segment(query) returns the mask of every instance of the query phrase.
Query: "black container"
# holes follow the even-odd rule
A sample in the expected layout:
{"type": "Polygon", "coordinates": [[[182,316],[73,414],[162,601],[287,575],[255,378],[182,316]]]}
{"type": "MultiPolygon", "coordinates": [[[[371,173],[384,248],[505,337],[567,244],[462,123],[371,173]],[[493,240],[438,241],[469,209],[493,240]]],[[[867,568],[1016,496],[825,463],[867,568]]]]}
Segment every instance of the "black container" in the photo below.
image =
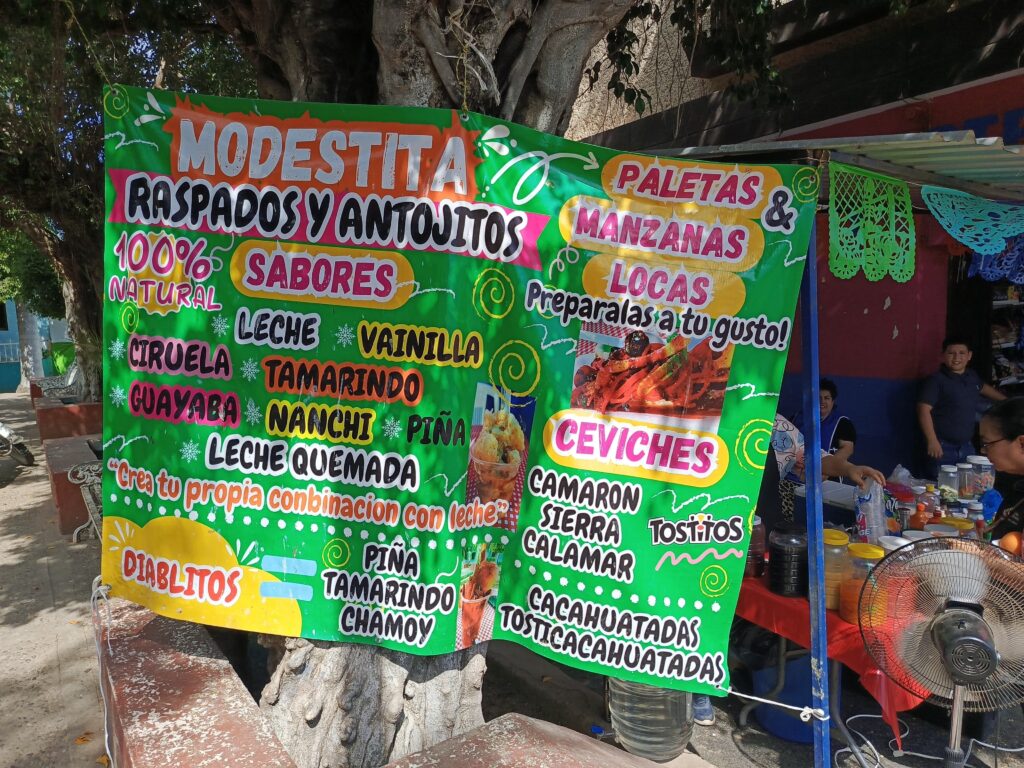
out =
{"type": "Polygon", "coordinates": [[[789,597],[804,596],[808,595],[808,582],[807,561],[808,557],[806,532],[804,528],[796,525],[784,525],[775,528],[769,536],[769,549],[768,586],[771,591],[780,595],[789,597]]]}

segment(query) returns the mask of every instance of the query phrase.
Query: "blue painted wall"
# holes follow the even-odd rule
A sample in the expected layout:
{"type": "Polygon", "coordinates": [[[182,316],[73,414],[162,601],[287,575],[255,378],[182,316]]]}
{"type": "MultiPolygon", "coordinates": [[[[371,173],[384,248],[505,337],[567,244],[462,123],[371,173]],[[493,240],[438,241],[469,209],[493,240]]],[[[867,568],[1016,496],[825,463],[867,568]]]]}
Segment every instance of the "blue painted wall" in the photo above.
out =
{"type": "MultiPolygon", "coordinates": [[[[836,383],[839,391],[838,410],[853,421],[858,434],[853,461],[875,467],[888,476],[898,463],[916,473],[924,471],[923,463],[924,447],[916,419],[916,404],[920,381],[838,376],[829,376],[836,383]]],[[[802,375],[789,373],[785,376],[780,394],[779,411],[792,419],[802,408],[802,375]]]]}
{"type": "MultiPolygon", "coordinates": [[[[17,361],[8,363],[0,362],[0,392],[14,392],[20,382],[20,367],[17,361]]],[[[10,342],[18,342],[17,325],[14,302],[8,300],[5,305],[7,322],[7,329],[0,328],[0,343],[5,345],[10,342]]]]}

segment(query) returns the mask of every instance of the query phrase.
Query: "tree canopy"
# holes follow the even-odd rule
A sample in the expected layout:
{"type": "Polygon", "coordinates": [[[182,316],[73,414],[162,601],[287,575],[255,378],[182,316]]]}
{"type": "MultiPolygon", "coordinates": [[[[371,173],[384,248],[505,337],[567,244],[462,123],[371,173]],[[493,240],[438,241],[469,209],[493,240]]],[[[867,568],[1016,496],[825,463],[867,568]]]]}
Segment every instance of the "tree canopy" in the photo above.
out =
{"type": "Polygon", "coordinates": [[[82,360],[98,361],[102,299],[103,142],[101,93],[104,83],[121,83],[212,94],[320,101],[461,107],[514,120],[551,133],[564,133],[592,50],[603,45],[608,52],[587,74],[596,81],[603,65],[610,90],[642,114],[650,105],[650,94],[634,83],[638,73],[636,23],[667,16],[681,30],[682,56],[700,37],[734,68],[741,86],[752,94],[778,96],[766,29],[775,0],[541,0],[514,0],[496,5],[475,0],[357,0],[343,5],[323,0],[280,2],[176,0],[0,0],[6,23],[0,29],[0,234],[20,231],[51,264],[63,287],[69,324],[82,360]]]}
{"type": "MultiPolygon", "coordinates": [[[[98,395],[101,340],[104,199],[102,87],[114,83],[233,96],[470,109],[559,135],[565,132],[593,51],[603,45],[608,54],[589,70],[593,81],[609,71],[608,88],[641,114],[651,106],[650,94],[636,84],[638,41],[635,25],[665,18],[680,31],[680,59],[701,40],[717,53],[751,94],[775,95],[767,30],[775,0],[356,0],[216,0],[0,0],[6,24],[0,28],[0,249],[16,283],[4,283],[27,301],[41,272],[18,271],[42,253],[62,282],[69,326],[87,382],[87,395],[98,395]]],[[[279,639],[274,653],[284,658],[264,703],[268,708],[280,702],[277,729],[299,765],[348,765],[378,753],[386,760],[433,743],[443,730],[436,723],[447,718],[467,726],[479,718],[479,684],[483,669],[481,654],[411,659],[365,648],[342,663],[338,645],[279,639]],[[321,707],[333,695],[372,698],[389,666],[410,671],[417,685],[437,684],[432,701],[450,700],[445,711],[406,712],[405,684],[367,704],[379,711],[359,715],[359,726],[345,720],[338,706],[321,707]],[[340,736],[355,729],[379,731],[377,739],[361,735],[360,757],[348,754],[340,736]],[[402,744],[392,743],[396,714],[422,720],[402,744]]]]}
{"type": "Polygon", "coordinates": [[[57,318],[64,317],[64,301],[60,281],[51,262],[45,258],[23,233],[14,229],[0,229],[0,302],[12,299],[23,303],[32,312],[38,315],[57,318]]]}
{"type": "MultiPolygon", "coordinates": [[[[103,236],[102,85],[115,82],[235,95],[254,95],[256,86],[250,67],[200,4],[185,2],[94,2],[6,0],[2,4],[6,23],[0,29],[0,182],[0,238],[20,233],[49,261],[62,283],[68,323],[88,372],[87,396],[98,392],[99,346],[101,329],[103,236]]],[[[64,316],[64,309],[49,305],[49,312],[64,316]]]]}

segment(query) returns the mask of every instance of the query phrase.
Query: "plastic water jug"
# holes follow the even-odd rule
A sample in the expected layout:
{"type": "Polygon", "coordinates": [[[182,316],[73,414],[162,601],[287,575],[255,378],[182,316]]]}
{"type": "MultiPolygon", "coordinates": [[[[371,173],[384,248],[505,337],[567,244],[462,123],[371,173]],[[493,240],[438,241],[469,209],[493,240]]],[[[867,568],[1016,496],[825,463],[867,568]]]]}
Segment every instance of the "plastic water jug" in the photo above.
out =
{"type": "Polygon", "coordinates": [[[612,725],[619,743],[630,753],[657,762],[667,762],[682,754],[689,742],[693,726],[692,695],[688,692],[660,688],[609,677],[609,707],[612,725]]]}

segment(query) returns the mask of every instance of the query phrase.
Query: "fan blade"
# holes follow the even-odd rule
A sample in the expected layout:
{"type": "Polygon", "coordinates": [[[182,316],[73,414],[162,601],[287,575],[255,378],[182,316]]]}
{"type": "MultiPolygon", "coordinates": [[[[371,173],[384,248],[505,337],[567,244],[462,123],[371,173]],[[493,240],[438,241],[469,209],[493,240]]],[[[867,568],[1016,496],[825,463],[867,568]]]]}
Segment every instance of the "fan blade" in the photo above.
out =
{"type": "Polygon", "coordinates": [[[980,555],[974,552],[955,549],[944,550],[924,552],[914,560],[913,564],[921,581],[926,584],[933,595],[942,600],[950,599],[967,603],[982,603],[989,586],[989,571],[980,555]]]}

